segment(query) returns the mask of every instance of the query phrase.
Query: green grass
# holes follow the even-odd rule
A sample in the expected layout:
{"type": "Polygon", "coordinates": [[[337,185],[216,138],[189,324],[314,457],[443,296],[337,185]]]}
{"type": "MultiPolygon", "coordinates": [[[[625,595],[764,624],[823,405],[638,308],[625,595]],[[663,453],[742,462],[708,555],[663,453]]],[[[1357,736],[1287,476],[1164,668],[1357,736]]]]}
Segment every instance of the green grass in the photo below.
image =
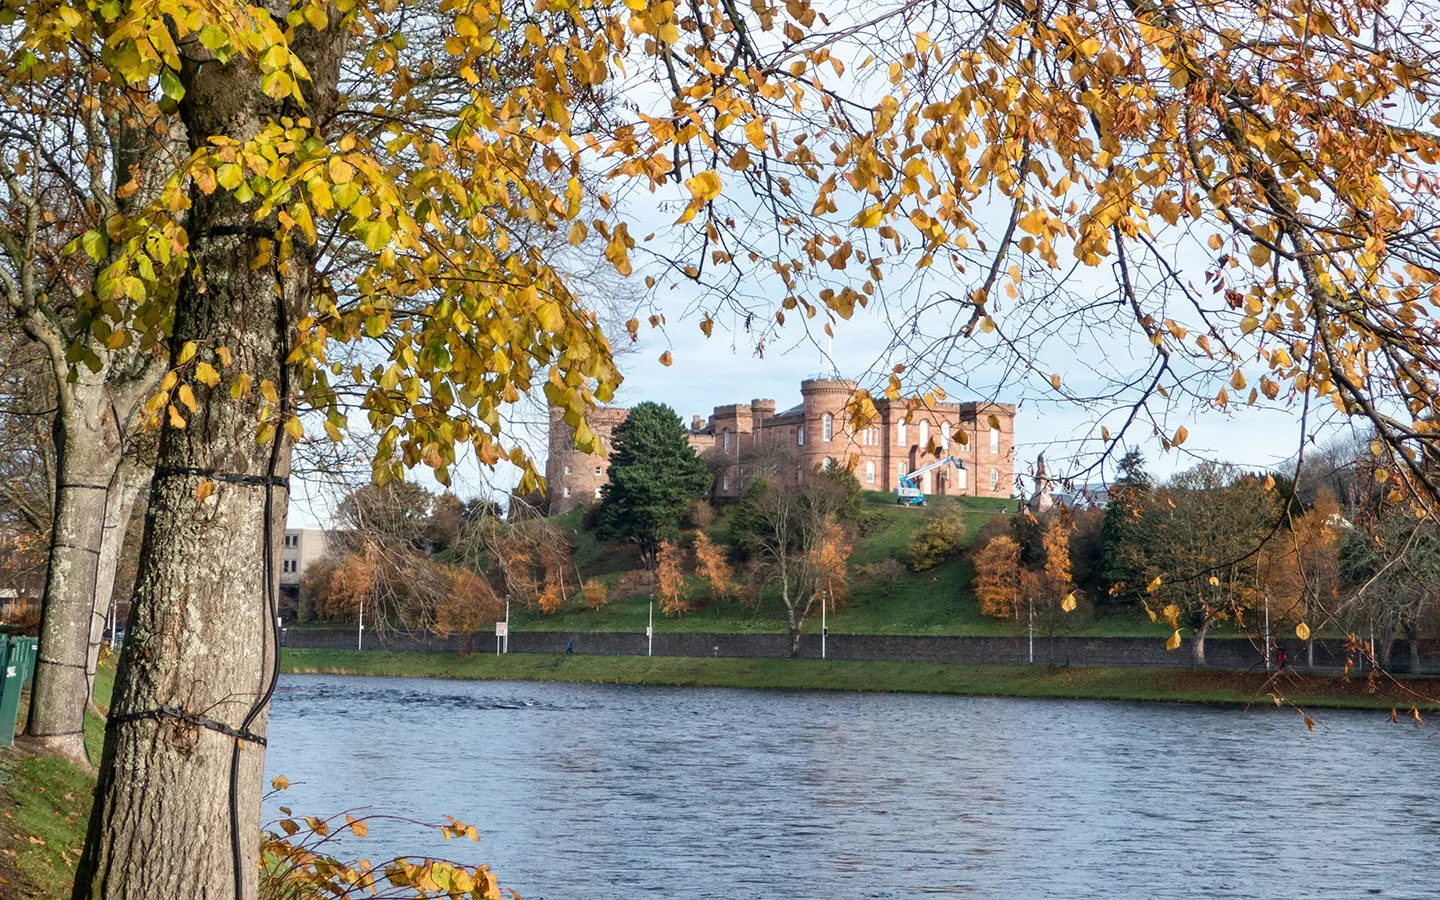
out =
{"type": "MultiPolygon", "coordinates": [[[[1289,701],[1304,707],[1409,709],[1411,695],[1391,685],[1369,694],[1363,681],[1324,676],[1288,677],[1269,687],[1262,674],[1194,669],[1075,668],[1051,670],[1040,666],[955,665],[913,662],[878,662],[515,654],[462,656],[450,653],[305,650],[285,650],[281,661],[285,672],[391,676],[771,689],[896,692],[1041,698],[1218,703],[1223,704],[1272,703],[1271,690],[1282,690],[1289,701]]],[[[1440,681],[1419,679],[1408,683],[1424,697],[1440,694],[1440,681]]]]}
{"type": "MultiPolygon", "coordinates": [[[[970,587],[971,563],[962,557],[920,574],[905,570],[892,584],[869,584],[852,577],[852,595],[841,609],[831,611],[827,624],[834,634],[1006,635],[1022,633],[1024,628],[1017,622],[983,617],[970,587]]],[[[613,594],[607,607],[596,612],[575,601],[550,616],[516,607],[511,610],[512,626],[516,631],[643,632],[648,622],[648,596],[612,599],[621,574],[640,567],[638,555],[628,544],[602,542],[582,528],[582,510],[574,510],[553,520],[570,533],[575,564],[585,578],[599,578],[613,594]]],[[[856,568],[892,558],[903,563],[911,539],[934,509],[959,511],[970,541],[1002,509],[1013,510],[1013,502],[969,497],[932,498],[928,508],[900,507],[889,493],[866,492],[865,510],[872,524],[853,546],[851,564],[856,568]]],[[[776,602],[762,602],[757,610],[746,610],[733,600],[706,603],[684,615],[663,620],[657,615],[657,632],[781,633],[786,630],[776,602]]],[[[1066,633],[1085,636],[1166,636],[1169,630],[1138,614],[1077,618],[1066,633]]],[[[729,525],[723,515],[708,531],[715,541],[724,541],[729,525]]],[[[818,615],[806,624],[807,633],[820,630],[818,615]]]]}
{"type": "MultiPolygon", "coordinates": [[[[80,849],[83,844],[96,777],[90,770],[57,757],[14,755],[0,750],[0,810],[4,810],[0,830],[0,897],[68,898],[80,849]]],[[[115,671],[113,665],[102,665],[97,671],[94,700],[102,708],[108,708],[112,696],[115,671]]],[[[103,741],[104,719],[92,711],[86,715],[86,743],[92,757],[98,760],[103,741]]]]}

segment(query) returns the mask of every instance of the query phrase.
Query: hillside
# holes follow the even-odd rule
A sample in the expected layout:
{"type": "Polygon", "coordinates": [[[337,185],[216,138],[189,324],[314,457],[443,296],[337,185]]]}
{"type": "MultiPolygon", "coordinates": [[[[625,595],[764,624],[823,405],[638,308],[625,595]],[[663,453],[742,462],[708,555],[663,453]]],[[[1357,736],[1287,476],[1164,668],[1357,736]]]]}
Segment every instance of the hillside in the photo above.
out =
{"type": "MultiPolygon", "coordinates": [[[[831,633],[923,634],[946,635],[981,634],[1011,634],[1024,629],[1017,623],[982,617],[970,586],[970,563],[961,557],[919,574],[904,568],[893,582],[873,585],[852,576],[852,594],[846,605],[828,616],[831,633]]],[[[640,569],[639,557],[629,545],[601,542],[582,528],[582,511],[575,510],[555,520],[569,532],[577,568],[584,578],[599,578],[611,592],[611,601],[604,610],[590,610],[575,599],[552,616],[513,608],[512,623],[517,630],[596,631],[645,631],[649,596],[615,599],[615,589],[625,574],[640,569]]],[[[865,499],[869,527],[855,541],[850,562],[851,570],[890,558],[904,563],[906,547],[933,509],[956,508],[961,513],[970,542],[993,516],[1013,514],[1014,502],[975,498],[931,498],[929,509],[897,506],[889,493],[866,492],[865,499]]],[[[778,632],[785,630],[775,602],[763,602],[751,612],[732,600],[710,602],[684,615],[657,621],[657,631],[778,632]]],[[[1072,634],[1168,634],[1137,615],[1098,621],[1077,618],[1072,634]]],[[[707,532],[718,544],[725,541],[729,526],[724,510],[707,532]]],[[[805,630],[819,630],[818,614],[805,630]]]]}

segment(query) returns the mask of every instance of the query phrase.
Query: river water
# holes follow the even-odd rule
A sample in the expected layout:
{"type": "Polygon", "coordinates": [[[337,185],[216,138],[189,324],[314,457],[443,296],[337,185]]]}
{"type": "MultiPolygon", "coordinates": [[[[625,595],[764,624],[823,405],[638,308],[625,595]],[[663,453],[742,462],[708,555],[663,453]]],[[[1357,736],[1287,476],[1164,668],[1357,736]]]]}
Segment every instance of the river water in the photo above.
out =
{"type": "Polygon", "coordinates": [[[267,769],[294,782],[266,814],[283,802],[300,814],[329,814],[356,807],[435,823],[450,814],[479,828],[481,843],[449,842],[407,823],[375,822],[366,840],[348,839],[341,855],[381,860],[397,855],[447,855],[469,863],[485,862],[527,900],[611,898],[899,898],[926,895],[996,897],[1431,897],[1440,895],[1440,739],[1431,727],[1391,726],[1383,714],[1321,711],[1311,734],[1294,711],[1226,709],[1181,705],[313,676],[285,676],[272,708],[267,769]]]}

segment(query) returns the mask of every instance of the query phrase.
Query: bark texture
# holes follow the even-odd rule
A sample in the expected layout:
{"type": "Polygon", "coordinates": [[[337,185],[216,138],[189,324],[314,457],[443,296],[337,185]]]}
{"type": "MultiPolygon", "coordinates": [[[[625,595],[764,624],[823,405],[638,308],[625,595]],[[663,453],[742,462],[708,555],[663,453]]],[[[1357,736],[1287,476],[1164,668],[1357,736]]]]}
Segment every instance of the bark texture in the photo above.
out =
{"type": "Polygon", "coordinates": [[[1192,657],[1193,665],[1199,667],[1205,666],[1205,640],[1212,621],[1207,617],[1196,631],[1192,640],[1192,657]]]}
{"type": "Polygon", "coordinates": [[[76,383],[60,385],[60,406],[53,429],[58,478],[37,660],[26,733],[50,751],[78,760],[86,759],[82,723],[91,685],[87,663],[93,612],[109,601],[98,594],[102,575],[102,545],[107,503],[121,454],[123,425],[116,422],[102,375],[93,381],[82,376],[76,383]]]}
{"type": "MultiPolygon", "coordinates": [[[[275,652],[272,631],[278,538],[283,532],[288,492],[265,482],[289,474],[290,444],[277,427],[278,443],[255,440],[265,401],[256,389],[235,400],[224,381],[214,389],[197,388],[199,407],[183,429],[165,425],[150,491],[129,631],[121,656],[92,815],[73,894],[75,900],[233,900],[251,900],[258,894],[257,867],[264,750],[258,741],[240,742],[233,802],[231,792],[233,738],[210,723],[263,736],[275,652]],[[215,492],[201,501],[196,490],[205,479],[215,483],[215,492]],[[238,836],[238,860],[232,852],[232,836],[238,836]]],[[[269,379],[281,394],[281,410],[269,420],[278,426],[294,402],[281,366],[293,343],[289,328],[308,307],[312,261],[302,256],[251,268],[275,222],[255,221],[255,207],[222,190],[207,196],[195,190],[189,219],[190,271],[178,289],[172,349],[194,340],[206,350],[223,344],[234,358],[233,372],[249,373],[257,385],[269,379]]],[[[238,56],[226,65],[213,60],[185,72],[186,91],[180,109],[192,147],[202,147],[215,134],[246,141],[279,116],[302,113],[264,95],[254,68],[238,56]]],[[[344,31],[335,27],[319,33],[300,28],[296,40],[318,96],[303,113],[323,122],[332,107],[344,31]]]]}

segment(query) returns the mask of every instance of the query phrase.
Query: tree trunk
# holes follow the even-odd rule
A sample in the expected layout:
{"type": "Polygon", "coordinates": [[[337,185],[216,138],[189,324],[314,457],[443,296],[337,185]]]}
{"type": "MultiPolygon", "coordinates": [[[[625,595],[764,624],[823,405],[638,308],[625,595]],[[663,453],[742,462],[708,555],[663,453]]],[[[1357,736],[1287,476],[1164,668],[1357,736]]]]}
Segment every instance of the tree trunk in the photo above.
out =
{"type": "Polygon", "coordinates": [[[93,697],[93,683],[109,611],[114,602],[113,596],[119,563],[125,547],[126,530],[141,492],[148,488],[153,467],[132,455],[127,455],[121,460],[109,494],[105,517],[96,590],[96,603],[92,614],[87,666],[90,681],[89,696],[93,697]]]}
{"type": "Polygon", "coordinates": [[[1417,636],[1410,636],[1407,641],[1409,649],[1409,674],[1414,675],[1419,674],[1421,665],[1420,661],[1419,640],[1417,636]]]}
{"type": "Polygon", "coordinates": [[[77,382],[59,384],[60,402],[54,425],[57,479],[52,532],[35,673],[26,732],[47,750],[82,762],[86,759],[83,725],[91,685],[87,666],[92,617],[100,602],[98,582],[102,566],[102,541],[107,502],[120,458],[120,429],[115,422],[102,376],[97,380],[86,371],[77,382]]]}
{"type": "Polygon", "coordinates": [[[1205,654],[1204,649],[1206,636],[1211,623],[1208,617],[1202,621],[1201,626],[1196,630],[1192,640],[1192,656],[1193,666],[1200,667],[1205,667],[1205,654]]]}
{"type": "MultiPolygon", "coordinates": [[[[276,220],[255,221],[256,201],[242,202],[223,188],[208,196],[195,189],[187,223],[190,246],[189,270],[177,289],[171,361],[188,340],[198,342],[205,360],[221,345],[234,357],[229,372],[246,372],[257,386],[270,381],[279,393],[279,408],[271,408],[257,389],[232,399],[228,379],[212,389],[194,383],[200,407],[184,428],[164,425],[150,494],[129,632],[123,648],[87,838],[77,871],[73,900],[153,900],[176,897],[210,900],[253,900],[256,896],[264,744],[232,735],[264,736],[276,654],[273,627],[278,586],[278,537],[283,534],[288,492],[273,481],[288,476],[291,445],[282,426],[296,394],[282,362],[292,347],[291,325],[309,308],[313,262],[297,238],[294,257],[251,268],[276,220]],[[256,426],[263,421],[274,427],[273,436],[257,442],[256,426]],[[213,494],[199,500],[202,481],[214,484],[213,494]]],[[[268,123],[298,111],[264,95],[255,68],[239,56],[223,64],[213,60],[185,72],[186,90],[180,106],[192,150],[206,146],[213,135],[249,141],[268,123]]],[[[331,27],[321,32],[297,27],[293,46],[311,74],[308,117],[324,123],[332,110],[345,34],[331,10],[331,27]]]]}
{"type": "Polygon", "coordinates": [[[789,654],[790,658],[796,658],[799,654],[802,636],[801,629],[801,625],[797,624],[792,624],[790,628],[790,647],[789,654]]]}

